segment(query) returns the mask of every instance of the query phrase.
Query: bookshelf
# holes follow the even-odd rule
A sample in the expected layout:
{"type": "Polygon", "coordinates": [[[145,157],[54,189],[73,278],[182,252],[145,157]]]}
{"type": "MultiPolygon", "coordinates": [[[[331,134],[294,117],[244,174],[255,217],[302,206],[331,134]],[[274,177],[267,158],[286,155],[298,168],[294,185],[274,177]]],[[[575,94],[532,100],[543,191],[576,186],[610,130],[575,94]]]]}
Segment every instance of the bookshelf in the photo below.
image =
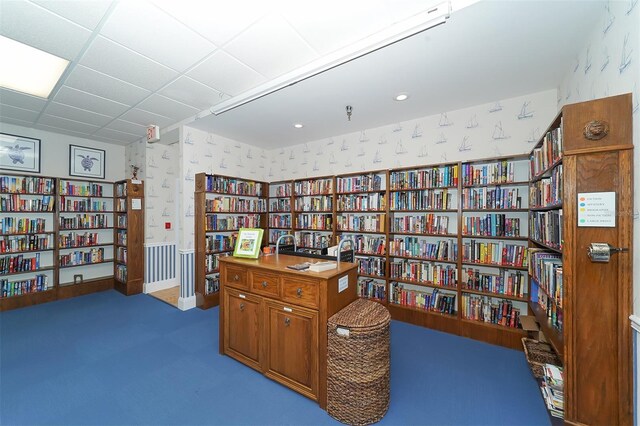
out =
{"type": "Polygon", "coordinates": [[[564,362],[564,390],[565,422],[571,424],[633,424],[632,342],[628,317],[631,313],[633,215],[633,194],[632,189],[633,159],[631,94],[617,96],[564,106],[530,154],[531,168],[529,245],[532,252],[529,270],[531,289],[529,304],[543,331],[564,362]],[[589,194],[599,194],[615,193],[615,206],[608,205],[609,212],[614,209],[615,226],[601,226],[596,222],[588,222],[581,209],[590,214],[589,194]],[[586,253],[589,244],[603,241],[614,247],[630,248],[628,252],[614,253],[608,263],[591,262],[586,253]]]}
{"type": "MultiPolygon", "coordinates": [[[[293,230],[292,221],[292,189],[293,183],[290,181],[285,181],[281,182],[273,182],[269,184],[268,213],[268,232],[266,237],[269,245],[275,245],[279,237],[283,235],[292,234],[293,230]]],[[[285,243],[289,245],[290,241],[285,243]]]]}
{"type": "Polygon", "coordinates": [[[335,184],[335,176],[325,176],[311,179],[293,180],[293,229],[298,251],[320,254],[322,250],[332,246],[334,242],[335,212],[335,205],[333,201],[333,195],[335,184]]]}
{"type": "MultiPolygon", "coordinates": [[[[239,228],[268,228],[267,205],[270,186],[262,182],[226,176],[200,173],[196,175],[195,204],[195,289],[197,306],[204,309],[219,305],[219,257],[231,255],[233,250],[239,228]]],[[[263,237],[263,245],[268,244],[263,237]]]]}
{"type": "Polygon", "coordinates": [[[115,183],[115,252],[114,275],[114,285],[115,289],[126,295],[130,295],[142,293],[144,280],[144,185],[142,181],[127,179],[115,183]]]}

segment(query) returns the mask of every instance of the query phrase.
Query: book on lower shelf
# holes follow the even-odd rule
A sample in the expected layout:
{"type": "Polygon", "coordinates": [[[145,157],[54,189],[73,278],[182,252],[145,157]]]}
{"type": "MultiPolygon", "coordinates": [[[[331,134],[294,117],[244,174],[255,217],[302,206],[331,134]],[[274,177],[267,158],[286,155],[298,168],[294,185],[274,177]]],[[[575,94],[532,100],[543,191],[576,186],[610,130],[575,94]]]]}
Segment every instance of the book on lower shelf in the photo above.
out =
{"type": "Polygon", "coordinates": [[[545,364],[543,381],[540,384],[541,392],[546,405],[551,415],[560,418],[564,418],[564,391],[563,368],[561,367],[550,364],[545,364]]]}

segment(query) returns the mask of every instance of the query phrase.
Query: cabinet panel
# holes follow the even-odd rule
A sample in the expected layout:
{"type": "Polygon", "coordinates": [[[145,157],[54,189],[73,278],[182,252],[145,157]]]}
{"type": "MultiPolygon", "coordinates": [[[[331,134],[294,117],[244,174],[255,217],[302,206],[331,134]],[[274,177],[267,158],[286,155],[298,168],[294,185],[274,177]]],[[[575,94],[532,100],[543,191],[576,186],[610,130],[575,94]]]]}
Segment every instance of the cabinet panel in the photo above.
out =
{"type": "Polygon", "coordinates": [[[226,285],[242,289],[248,289],[247,271],[245,269],[229,266],[223,269],[225,274],[224,280],[226,285]]]}
{"type": "Polygon", "coordinates": [[[250,276],[250,287],[251,291],[259,294],[264,295],[269,297],[278,298],[279,295],[278,280],[279,282],[278,275],[259,271],[251,271],[250,276]]]}
{"type": "Polygon", "coordinates": [[[224,352],[238,360],[256,369],[260,370],[260,362],[261,330],[260,321],[262,310],[261,298],[231,289],[224,289],[224,295],[225,311],[224,334],[225,338],[224,343],[224,352]]]}
{"type": "Polygon", "coordinates": [[[318,281],[308,280],[301,280],[303,279],[285,277],[282,281],[282,301],[292,303],[318,309],[319,300],[318,302],[319,295],[318,288],[320,284],[318,281]]]}
{"type": "Polygon", "coordinates": [[[266,301],[267,320],[266,324],[267,334],[266,375],[313,399],[317,399],[318,393],[318,316],[317,312],[270,301],[266,301]]]}

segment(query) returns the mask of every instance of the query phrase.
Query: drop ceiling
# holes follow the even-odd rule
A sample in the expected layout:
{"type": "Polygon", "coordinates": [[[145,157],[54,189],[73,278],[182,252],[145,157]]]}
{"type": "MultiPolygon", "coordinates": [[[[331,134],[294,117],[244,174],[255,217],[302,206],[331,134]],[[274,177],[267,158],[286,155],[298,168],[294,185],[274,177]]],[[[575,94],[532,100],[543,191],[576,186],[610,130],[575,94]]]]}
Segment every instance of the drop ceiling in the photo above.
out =
{"type": "Polygon", "coordinates": [[[291,145],[557,87],[603,12],[603,2],[565,1],[451,1],[453,10],[447,23],[423,32],[221,114],[211,114],[211,109],[310,63],[382,31],[441,2],[429,0],[280,1],[89,1],[67,0],[46,1],[0,0],[0,34],[72,61],[49,99],[43,99],[0,88],[0,122],[8,123],[123,145],[142,139],[149,124],[159,125],[162,132],[185,124],[266,149],[291,145]],[[398,92],[409,92],[410,98],[402,103],[392,100],[398,92]],[[351,122],[346,118],[345,105],[354,107],[351,122]],[[294,129],[293,123],[304,123],[303,129],[294,129]]]}

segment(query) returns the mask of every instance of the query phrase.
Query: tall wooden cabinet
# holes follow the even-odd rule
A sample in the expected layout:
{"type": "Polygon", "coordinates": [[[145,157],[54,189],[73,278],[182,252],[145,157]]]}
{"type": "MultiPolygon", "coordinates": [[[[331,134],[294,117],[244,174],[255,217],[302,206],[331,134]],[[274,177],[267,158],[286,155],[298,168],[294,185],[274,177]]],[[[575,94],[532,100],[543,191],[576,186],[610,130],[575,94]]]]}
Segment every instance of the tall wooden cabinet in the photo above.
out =
{"type": "Polygon", "coordinates": [[[144,280],[144,185],[142,181],[129,179],[115,183],[115,246],[114,287],[123,294],[130,295],[142,293],[144,280]]]}

